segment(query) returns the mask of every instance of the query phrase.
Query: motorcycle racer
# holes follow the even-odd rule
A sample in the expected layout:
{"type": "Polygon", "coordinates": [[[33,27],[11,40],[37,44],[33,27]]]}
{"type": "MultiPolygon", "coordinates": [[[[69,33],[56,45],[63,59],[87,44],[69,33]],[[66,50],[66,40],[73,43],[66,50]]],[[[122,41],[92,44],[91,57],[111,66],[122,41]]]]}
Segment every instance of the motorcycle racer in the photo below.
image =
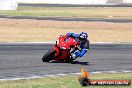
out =
{"type": "Polygon", "coordinates": [[[81,57],[86,53],[89,48],[89,40],[87,39],[88,35],[86,32],[81,32],[80,34],[70,33],[64,34],[66,35],[61,35],[58,37],[58,41],[56,41],[56,44],[47,52],[43,55],[42,60],[44,62],[50,62],[54,61],[52,62],[56,61],[54,62],[58,61],[71,62],[77,58],[77,57],[81,57]]]}
{"type": "Polygon", "coordinates": [[[67,38],[66,36],[66,41],[67,41],[69,37],[73,37],[74,38],[76,42],[78,42],[79,45],[77,47],[79,48],[77,49],[73,52],[71,54],[71,58],[70,59],[74,60],[78,57],[82,57],[87,51],[89,48],[89,40],[87,39],[88,35],[86,32],[82,32],[79,34],[72,33],[68,33],[66,34],[67,38]]]}

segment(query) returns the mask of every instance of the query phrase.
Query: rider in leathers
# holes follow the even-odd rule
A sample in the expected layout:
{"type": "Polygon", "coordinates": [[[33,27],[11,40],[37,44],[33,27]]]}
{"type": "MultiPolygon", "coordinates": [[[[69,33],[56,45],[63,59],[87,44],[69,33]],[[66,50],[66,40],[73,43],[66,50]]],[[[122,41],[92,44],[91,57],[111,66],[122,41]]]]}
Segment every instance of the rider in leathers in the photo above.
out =
{"type": "Polygon", "coordinates": [[[88,35],[86,32],[81,32],[80,34],[70,33],[65,34],[67,35],[66,40],[70,37],[73,37],[75,40],[79,45],[78,44],[78,49],[77,49],[73,52],[71,54],[71,58],[70,59],[74,60],[78,57],[82,57],[87,51],[89,48],[89,40],[87,39],[88,35]]]}

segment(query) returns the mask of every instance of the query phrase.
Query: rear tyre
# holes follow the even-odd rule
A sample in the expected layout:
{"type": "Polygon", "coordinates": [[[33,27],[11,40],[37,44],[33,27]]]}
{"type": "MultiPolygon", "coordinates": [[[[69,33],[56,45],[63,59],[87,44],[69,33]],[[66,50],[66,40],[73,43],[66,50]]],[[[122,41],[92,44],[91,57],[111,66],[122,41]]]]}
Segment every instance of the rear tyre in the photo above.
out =
{"type": "Polygon", "coordinates": [[[51,61],[54,57],[55,51],[56,50],[52,49],[50,50],[43,56],[42,60],[43,62],[47,62],[51,61]]]}

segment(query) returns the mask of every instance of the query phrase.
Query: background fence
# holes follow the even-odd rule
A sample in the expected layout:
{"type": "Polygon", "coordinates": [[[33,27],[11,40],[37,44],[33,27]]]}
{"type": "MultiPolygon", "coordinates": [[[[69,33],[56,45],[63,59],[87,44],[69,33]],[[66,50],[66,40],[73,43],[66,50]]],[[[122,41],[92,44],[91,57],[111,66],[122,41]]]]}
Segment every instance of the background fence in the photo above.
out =
{"type": "Polygon", "coordinates": [[[17,9],[18,3],[40,3],[55,4],[83,4],[94,5],[98,4],[96,5],[103,5],[111,3],[132,3],[132,0],[0,0],[0,10],[13,10],[17,9]]]}
{"type": "Polygon", "coordinates": [[[132,3],[132,0],[18,0],[18,2],[25,3],[48,3],[53,4],[51,3],[56,4],[100,4],[113,3],[132,3]]]}

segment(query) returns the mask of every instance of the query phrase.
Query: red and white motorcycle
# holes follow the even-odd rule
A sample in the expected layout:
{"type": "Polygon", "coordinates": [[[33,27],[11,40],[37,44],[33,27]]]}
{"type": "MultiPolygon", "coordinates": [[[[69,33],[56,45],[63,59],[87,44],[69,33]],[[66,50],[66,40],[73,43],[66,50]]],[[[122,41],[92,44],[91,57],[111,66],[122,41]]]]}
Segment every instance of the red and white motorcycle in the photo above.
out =
{"type": "Polygon", "coordinates": [[[69,59],[72,58],[71,55],[77,48],[78,44],[79,46],[78,42],[76,42],[74,38],[70,37],[69,37],[67,41],[66,39],[66,35],[62,35],[64,36],[60,35],[59,39],[58,37],[58,43],[56,40],[56,43],[52,49],[50,50],[43,56],[42,61],[44,62],[48,62],[52,60],[61,61],[67,62],[71,62],[72,60],[73,59],[69,59]]]}

